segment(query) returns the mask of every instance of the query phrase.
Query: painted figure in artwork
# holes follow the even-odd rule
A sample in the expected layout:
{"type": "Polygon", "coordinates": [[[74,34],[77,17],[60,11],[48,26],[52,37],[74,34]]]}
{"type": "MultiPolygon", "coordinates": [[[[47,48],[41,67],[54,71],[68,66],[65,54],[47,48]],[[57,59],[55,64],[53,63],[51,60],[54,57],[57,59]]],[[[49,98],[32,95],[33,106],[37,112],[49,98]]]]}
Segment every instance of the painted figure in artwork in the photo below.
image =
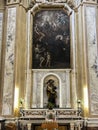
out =
{"type": "Polygon", "coordinates": [[[54,85],[54,80],[53,79],[49,79],[46,84],[47,84],[46,92],[48,97],[48,102],[47,106],[48,108],[52,107],[52,108],[56,107],[56,103],[57,93],[56,89],[58,88],[54,85]]]}
{"type": "Polygon", "coordinates": [[[57,69],[70,68],[70,18],[65,11],[61,10],[56,10],[52,9],[54,10],[42,10],[36,13],[33,20],[34,20],[33,29],[33,52],[33,61],[32,68],[35,69],[57,69]]]}

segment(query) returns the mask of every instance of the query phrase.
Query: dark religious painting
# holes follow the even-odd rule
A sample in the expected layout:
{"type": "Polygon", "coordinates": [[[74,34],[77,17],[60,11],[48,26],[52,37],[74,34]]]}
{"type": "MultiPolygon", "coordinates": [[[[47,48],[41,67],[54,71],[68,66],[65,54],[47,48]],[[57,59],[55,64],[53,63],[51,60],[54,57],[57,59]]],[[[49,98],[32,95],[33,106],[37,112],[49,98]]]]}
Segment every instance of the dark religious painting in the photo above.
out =
{"type": "Polygon", "coordinates": [[[62,10],[41,10],[41,11],[36,13],[34,17],[33,26],[33,60],[33,64],[32,68],[35,69],[59,69],[70,68],[70,19],[66,12],[62,10]]]}

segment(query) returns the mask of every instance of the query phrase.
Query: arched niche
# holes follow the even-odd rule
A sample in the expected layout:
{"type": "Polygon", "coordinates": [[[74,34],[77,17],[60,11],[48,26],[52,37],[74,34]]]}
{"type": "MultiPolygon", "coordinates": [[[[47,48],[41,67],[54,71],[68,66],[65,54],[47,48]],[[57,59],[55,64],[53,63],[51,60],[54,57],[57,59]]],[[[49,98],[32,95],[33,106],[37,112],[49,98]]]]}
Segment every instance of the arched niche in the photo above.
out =
{"type": "Polygon", "coordinates": [[[59,89],[60,84],[59,79],[54,75],[50,74],[44,78],[43,85],[43,107],[46,108],[53,107],[54,108],[58,108],[59,107],[60,95],[60,87],[59,89]]]}
{"type": "Polygon", "coordinates": [[[55,81],[55,84],[53,84],[57,86],[56,92],[57,90],[57,99],[56,97],[57,103],[56,101],[57,105],[56,107],[63,108],[69,108],[71,107],[70,100],[71,97],[70,96],[71,91],[70,86],[70,71],[72,70],[55,70],[51,72],[52,71],[46,70],[48,71],[38,70],[33,70],[33,74],[32,83],[33,81],[32,90],[32,108],[45,108],[47,104],[46,86],[45,86],[47,82],[47,81],[51,79],[55,81]]]}

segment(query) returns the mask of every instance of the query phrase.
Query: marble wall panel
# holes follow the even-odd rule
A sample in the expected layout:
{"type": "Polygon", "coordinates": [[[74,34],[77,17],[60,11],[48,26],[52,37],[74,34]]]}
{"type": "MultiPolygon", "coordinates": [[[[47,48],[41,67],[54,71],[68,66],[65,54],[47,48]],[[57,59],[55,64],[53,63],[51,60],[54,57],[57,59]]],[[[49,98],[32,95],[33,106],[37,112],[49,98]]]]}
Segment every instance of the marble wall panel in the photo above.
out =
{"type": "Polygon", "coordinates": [[[96,26],[97,25],[96,22],[96,7],[94,6],[87,6],[86,9],[86,23],[87,39],[87,54],[88,70],[88,79],[89,91],[90,103],[90,107],[91,111],[90,111],[92,115],[98,115],[98,56],[97,41],[96,26]]]}
{"type": "Polygon", "coordinates": [[[8,11],[7,24],[7,28],[6,43],[5,59],[4,74],[4,82],[3,97],[3,105],[2,114],[5,115],[11,115],[13,111],[12,112],[13,104],[13,96],[14,92],[13,94],[14,86],[14,70],[15,54],[15,35],[16,31],[15,33],[16,29],[16,8],[9,8],[8,11]]]}
{"type": "Polygon", "coordinates": [[[43,92],[44,80],[47,76],[52,75],[56,77],[57,77],[57,78],[59,81],[59,98],[58,96],[59,100],[58,98],[59,102],[59,107],[62,108],[66,108],[71,107],[70,102],[70,71],[69,69],[66,73],[66,69],[65,71],[55,71],[51,72],[50,70],[50,72],[46,71],[34,71],[33,74],[33,86],[32,91],[33,89],[32,96],[33,94],[32,100],[33,98],[32,103],[32,108],[43,108],[43,98],[46,98],[44,97],[43,96],[43,92]]]}
{"type": "Polygon", "coordinates": [[[0,69],[1,67],[1,56],[2,44],[2,35],[3,29],[2,31],[3,27],[3,14],[4,13],[0,12],[0,69]]]}

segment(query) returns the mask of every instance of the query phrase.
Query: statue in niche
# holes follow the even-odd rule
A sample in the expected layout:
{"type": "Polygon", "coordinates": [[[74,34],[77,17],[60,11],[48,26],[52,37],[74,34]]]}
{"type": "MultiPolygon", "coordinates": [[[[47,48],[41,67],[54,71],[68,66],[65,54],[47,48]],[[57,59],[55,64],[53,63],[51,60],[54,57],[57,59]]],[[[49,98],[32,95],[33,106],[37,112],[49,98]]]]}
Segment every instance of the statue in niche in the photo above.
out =
{"type": "Polygon", "coordinates": [[[55,82],[53,79],[49,79],[46,83],[46,91],[48,99],[47,107],[50,109],[57,107],[56,103],[57,93],[56,89],[58,88],[54,85],[54,81],[55,82]]]}

